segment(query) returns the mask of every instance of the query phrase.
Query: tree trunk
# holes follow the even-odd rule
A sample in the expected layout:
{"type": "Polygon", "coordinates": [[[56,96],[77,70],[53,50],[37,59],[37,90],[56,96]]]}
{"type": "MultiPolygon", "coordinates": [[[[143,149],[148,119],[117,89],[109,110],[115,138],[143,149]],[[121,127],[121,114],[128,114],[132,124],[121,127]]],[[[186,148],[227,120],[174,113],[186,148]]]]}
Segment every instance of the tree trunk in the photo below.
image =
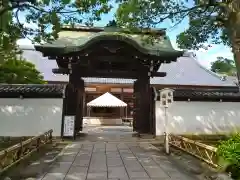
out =
{"type": "MultiPolygon", "coordinates": [[[[2,0],[2,3],[0,3],[1,4],[0,7],[0,12],[5,12],[0,15],[0,33],[1,31],[0,38],[0,63],[4,63],[3,62],[6,56],[6,52],[3,51],[9,46],[7,45],[10,43],[7,43],[9,38],[3,35],[5,33],[3,32],[8,32],[8,26],[10,18],[10,13],[7,11],[2,11],[8,6],[9,1],[7,0],[2,0]]],[[[9,50],[10,49],[11,51],[11,48],[7,49],[9,50]]]]}
{"type": "MultiPolygon", "coordinates": [[[[9,12],[8,11],[4,12],[1,16],[0,14],[0,32],[5,32],[6,30],[9,19],[9,12]]],[[[7,7],[9,2],[7,1],[9,0],[4,0],[0,6],[0,10],[6,9],[4,8],[7,7]]]]}
{"type": "Polygon", "coordinates": [[[232,51],[234,56],[234,60],[236,65],[238,81],[238,84],[240,84],[240,7],[239,7],[236,9],[230,14],[228,23],[228,27],[230,34],[229,33],[231,43],[232,45],[232,51]]]}
{"type": "Polygon", "coordinates": [[[238,81],[238,85],[240,85],[240,51],[239,47],[240,47],[239,43],[237,44],[233,44],[233,50],[234,60],[236,65],[237,73],[238,81]]]}

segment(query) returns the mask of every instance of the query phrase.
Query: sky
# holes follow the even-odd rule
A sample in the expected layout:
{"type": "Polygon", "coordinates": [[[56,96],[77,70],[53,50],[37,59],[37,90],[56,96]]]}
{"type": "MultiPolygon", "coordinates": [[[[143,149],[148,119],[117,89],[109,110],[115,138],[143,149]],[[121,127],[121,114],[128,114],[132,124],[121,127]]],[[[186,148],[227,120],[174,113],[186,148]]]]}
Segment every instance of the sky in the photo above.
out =
{"type": "MultiPolygon", "coordinates": [[[[196,54],[196,58],[198,62],[202,65],[207,68],[210,68],[211,64],[211,62],[215,61],[217,57],[223,57],[231,59],[233,59],[233,55],[230,48],[221,44],[211,44],[211,47],[207,50],[203,49],[197,50],[199,51],[194,51],[196,54]]],[[[188,21],[186,18],[182,23],[172,29],[173,25],[169,20],[167,20],[159,25],[158,28],[166,28],[167,30],[167,34],[169,37],[174,48],[178,49],[176,42],[176,36],[183,31],[188,28],[188,21]]],[[[111,12],[107,14],[102,16],[102,20],[98,22],[95,23],[95,26],[105,26],[109,21],[114,19],[114,12],[116,11],[116,7],[114,8],[113,8],[111,12]]],[[[27,39],[20,39],[18,42],[19,45],[27,45],[31,44],[31,41],[27,39]]],[[[19,18],[22,23],[24,20],[24,15],[22,14],[19,18]]]]}

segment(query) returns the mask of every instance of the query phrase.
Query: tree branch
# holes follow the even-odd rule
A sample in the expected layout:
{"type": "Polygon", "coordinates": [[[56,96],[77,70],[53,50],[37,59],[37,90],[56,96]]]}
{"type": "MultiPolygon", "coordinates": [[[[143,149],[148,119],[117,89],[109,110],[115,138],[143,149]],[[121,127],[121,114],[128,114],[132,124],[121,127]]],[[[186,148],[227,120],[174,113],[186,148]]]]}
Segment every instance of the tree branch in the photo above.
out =
{"type": "MultiPolygon", "coordinates": [[[[31,8],[32,8],[38,11],[46,13],[50,13],[50,11],[47,11],[43,9],[41,9],[35,6],[28,4],[28,7],[31,8]]],[[[71,10],[73,11],[70,10],[68,11],[56,11],[56,13],[63,14],[72,13],[81,12],[78,10],[71,10]]]]}
{"type": "MultiPolygon", "coordinates": [[[[0,10],[0,17],[6,13],[6,12],[11,11],[15,9],[18,9],[24,7],[32,8],[38,11],[46,13],[50,13],[50,11],[47,11],[43,9],[37,7],[28,3],[24,3],[22,4],[14,4],[10,6],[9,5],[5,7],[3,6],[0,10]]],[[[77,10],[71,10],[67,11],[57,11],[55,12],[61,14],[74,13],[78,13],[81,11],[77,10]]]]}
{"type": "Polygon", "coordinates": [[[6,6],[2,6],[2,8],[0,10],[0,17],[6,13],[6,12],[11,11],[17,8],[26,7],[27,7],[27,4],[15,4],[11,6],[9,6],[9,5],[5,7],[6,6]]]}

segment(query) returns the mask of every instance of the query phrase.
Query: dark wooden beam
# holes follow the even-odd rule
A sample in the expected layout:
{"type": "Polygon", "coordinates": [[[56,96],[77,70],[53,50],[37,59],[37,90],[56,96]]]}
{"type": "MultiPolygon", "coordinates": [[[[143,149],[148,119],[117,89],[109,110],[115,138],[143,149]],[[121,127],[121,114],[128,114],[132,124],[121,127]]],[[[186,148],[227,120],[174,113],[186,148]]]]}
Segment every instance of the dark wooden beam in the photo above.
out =
{"type": "Polygon", "coordinates": [[[97,62],[115,62],[128,63],[132,62],[137,63],[139,63],[138,59],[134,58],[135,57],[130,57],[125,55],[124,57],[124,55],[120,56],[112,54],[113,55],[105,55],[107,54],[103,55],[99,54],[100,55],[95,54],[97,55],[91,55],[87,57],[78,58],[80,59],[79,62],[80,62],[80,64],[83,59],[88,61],[97,62]]]}
{"type": "MultiPolygon", "coordinates": [[[[105,70],[99,71],[95,70],[89,71],[91,70],[80,70],[79,72],[79,76],[82,77],[98,77],[103,76],[107,78],[107,77],[111,78],[132,78],[134,79],[138,77],[138,73],[133,71],[132,72],[126,71],[109,71],[105,70]],[[119,74],[119,77],[118,76],[119,74]]],[[[51,71],[55,74],[69,74],[69,70],[65,68],[57,68],[59,69],[54,69],[51,71]]],[[[166,72],[152,72],[151,75],[151,77],[164,77],[166,76],[166,72]]]]}
{"type": "Polygon", "coordinates": [[[69,74],[69,69],[65,68],[55,68],[51,70],[53,71],[52,72],[55,74],[69,74]]]}
{"type": "MultiPolygon", "coordinates": [[[[75,71],[74,76],[81,77],[94,77],[111,78],[117,78],[132,79],[136,79],[138,77],[138,73],[137,72],[119,71],[113,71],[113,72],[102,70],[104,71],[89,71],[88,69],[84,70],[79,69],[81,70],[77,71],[75,71]]],[[[52,72],[56,74],[69,74],[69,70],[67,69],[53,69],[52,72]]]]}
{"type": "Polygon", "coordinates": [[[143,54],[139,52],[135,52],[135,54],[134,55],[133,50],[129,50],[128,52],[122,53],[108,53],[100,52],[100,53],[95,51],[95,50],[97,47],[89,50],[90,52],[81,53],[77,52],[75,52],[61,56],[47,56],[52,60],[59,59],[59,61],[63,61],[68,62],[68,58],[72,57],[72,61],[75,61],[80,62],[84,60],[91,61],[95,61],[93,60],[100,61],[112,61],[114,62],[119,61],[124,63],[124,62],[128,63],[130,61],[135,61],[138,63],[142,62],[140,61],[146,61],[149,65],[152,60],[155,63],[170,63],[174,60],[172,58],[167,56],[167,57],[156,56],[143,54]],[[87,53],[87,57],[86,55],[87,53]]]}
{"type": "Polygon", "coordinates": [[[165,72],[152,72],[151,75],[151,77],[164,77],[168,74],[165,72]]]}

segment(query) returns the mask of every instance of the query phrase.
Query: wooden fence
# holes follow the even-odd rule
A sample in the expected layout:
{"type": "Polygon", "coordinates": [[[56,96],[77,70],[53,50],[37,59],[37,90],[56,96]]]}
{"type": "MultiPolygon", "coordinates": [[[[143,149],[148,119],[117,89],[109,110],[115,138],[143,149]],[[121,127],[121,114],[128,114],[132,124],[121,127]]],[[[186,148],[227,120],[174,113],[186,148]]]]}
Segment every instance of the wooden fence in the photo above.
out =
{"type": "Polygon", "coordinates": [[[52,142],[52,134],[53,130],[50,130],[46,132],[37,136],[30,138],[17,144],[5,149],[5,150],[0,151],[0,174],[17,163],[24,159],[34,152],[36,151],[42,146],[48,143],[52,142]]]}
{"type": "Polygon", "coordinates": [[[217,148],[198,142],[194,140],[189,139],[181,136],[169,134],[169,144],[174,147],[178,148],[198,158],[215,167],[217,167],[217,155],[216,157],[217,148]]]}

